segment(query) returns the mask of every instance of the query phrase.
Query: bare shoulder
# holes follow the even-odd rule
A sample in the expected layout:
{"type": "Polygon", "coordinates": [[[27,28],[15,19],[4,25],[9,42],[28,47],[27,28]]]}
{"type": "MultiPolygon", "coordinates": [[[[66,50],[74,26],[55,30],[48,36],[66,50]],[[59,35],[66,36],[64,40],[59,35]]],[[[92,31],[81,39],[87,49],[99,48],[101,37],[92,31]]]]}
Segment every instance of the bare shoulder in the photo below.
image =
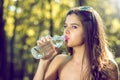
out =
{"type": "Polygon", "coordinates": [[[54,58],[50,63],[46,72],[45,76],[45,80],[56,80],[57,79],[57,75],[59,68],[64,61],[68,58],[68,55],[64,54],[60,54],[54,57],[54,58]]]}
{"type": "Polygon", "coordinates": [[[65,54],[60,54],[55,57],[59,59],[63,58],[64,59],[69,57],[69,55],[65,54]]]}
{"type": "Polygon", "coordinates": [[[56,67],[57,72],[63,63],[64,64],[70,57],[69,55],[65,54],[60,54],[56,56],[55,56],[53,60],[51,61],[50,66],[51,68],[52,66],[55,70],[56,67]]]}
{"type": "Polygon", "coordinates": [[[70,58],[70,56],[66,54],[60,54],[56,56],[53,60],[53,62],[60,64],[65,61],[67,61],[65,60],[70,58]]]}
{"type": "Polygon", "coordinates": [[[114,61],[110,60],[109,63],[110,68],[109,66],[111,73],[110,75],[112,80],[119,80],[119,76],[118,72],[119,72],[117,63],[114,61]]]}
{"type": "Polygon", "coordinates": [[[118,71],[118,66],[116,62],[113,60],[109,60],[108,64],[106,66],[106,71],[109,79],[107,80],[111,79],[109,80],[119,80],[118,77],[118,73],[119,69],[118,71]]]}
{"type": "Polygon", "coordinates": [[[114,74],[118,75],[118,67],[117,63],[113,60],[109,60],[107,68],[108,68],[108,69],[111,73],[111,75],[114,74]]]}
{"type": "Polygon", "coordinates": [[[116,62],[112,60],[109,60],[109,64],[108,62],[109,66],[109,68],[113,70],[118,70],[118,66],[116,62]]]}
{"type": "Polygon", "coordinates": [[[67,58],[68,60],[69,56],[70,55],[64,54],[60,54],[56,56],[55,56],[53,60],[51,61],[50,66],[54,67],[55,69],[55,66],[57,70],[61,65],[62,63],[66,61],[67,58]]]}

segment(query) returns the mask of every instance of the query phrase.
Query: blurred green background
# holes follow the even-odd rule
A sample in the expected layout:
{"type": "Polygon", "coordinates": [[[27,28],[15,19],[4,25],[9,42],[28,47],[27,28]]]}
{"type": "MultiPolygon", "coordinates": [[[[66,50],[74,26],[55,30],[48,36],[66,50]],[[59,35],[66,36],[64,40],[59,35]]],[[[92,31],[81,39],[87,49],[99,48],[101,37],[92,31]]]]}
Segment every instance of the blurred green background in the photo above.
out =
{"type": "Polygon", "coordinates": [[[39,36],[43,36],[49,34],[52,36],[57,35],[55,34],[62,35],[63,31],[63,26],[65,18],[66,13],[69,9],[73,7],[85,5],[92,6],[101,16],[103,20],[105,26],[105,30],[107,34],[108,38],[109,46],[111,50],[113,53],[114,57],[120,68],[120,12],[120,0],[0,0],[0,80],[33,80],[33,77],[35,73],[39,60],[34,59],[30,51],[32,47],[36,45],[36,40],[37,40],[39,36]]]}

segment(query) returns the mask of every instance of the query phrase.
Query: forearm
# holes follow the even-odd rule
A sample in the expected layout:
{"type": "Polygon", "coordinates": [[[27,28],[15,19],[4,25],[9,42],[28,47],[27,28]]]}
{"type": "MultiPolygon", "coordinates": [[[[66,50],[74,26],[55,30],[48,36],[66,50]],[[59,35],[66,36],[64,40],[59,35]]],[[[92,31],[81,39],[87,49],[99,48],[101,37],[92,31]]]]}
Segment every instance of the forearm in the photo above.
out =
{"type": "Polygon", "coordinates": [[[52,44],[50,39],[49,38],[47,39],[48,38],[43,38],[43,39],[38,41],[37,44],[37,45],[42,47],[40,48],[44,51],[42,51],[44,54],[45,55],[41,58],[39,63],[38,66],[37,70],[33,79],[34,80],[45,80],[45,78],[46,72],[49,66],[49,65],[55,56],[56,56],[57,52],[55,48],[52,44]]]}
{"type": "Polygon", "coordinates": [[[42,62],[42,60],[41,60],[38,65],[38,67],[34,77],[33,80],[44,80],[45,73],[49,65],[49,62],[42,62]]]}

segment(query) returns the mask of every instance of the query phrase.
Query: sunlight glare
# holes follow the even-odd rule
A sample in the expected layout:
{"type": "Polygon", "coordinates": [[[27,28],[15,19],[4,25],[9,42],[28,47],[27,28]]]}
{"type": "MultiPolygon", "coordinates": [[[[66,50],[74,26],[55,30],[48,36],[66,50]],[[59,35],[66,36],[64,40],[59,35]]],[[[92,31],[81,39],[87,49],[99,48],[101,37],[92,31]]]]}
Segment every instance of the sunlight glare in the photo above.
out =
{"type": "Polygon", "coordinates": [[[55,2],[60,3],[60,0],[55,0],[55,2]]]}

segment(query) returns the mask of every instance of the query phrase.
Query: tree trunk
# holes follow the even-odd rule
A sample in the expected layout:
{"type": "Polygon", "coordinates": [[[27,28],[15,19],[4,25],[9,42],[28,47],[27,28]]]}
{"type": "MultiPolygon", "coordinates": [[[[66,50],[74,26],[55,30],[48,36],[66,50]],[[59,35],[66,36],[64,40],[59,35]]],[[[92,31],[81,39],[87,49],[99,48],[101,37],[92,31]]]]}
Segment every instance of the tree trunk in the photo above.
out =
{"type": "Polygon", "coordinates": [[[14,80],[14,46],[16,34],[17,21],[16,16],[17,13],[16,13],[18,5],[18,0],[17,0],[15,5],[16,7],[14,14],[14,18],[15,22],[14,23],[13,36],[11,37],[10,44],[10,56],[11,54],[10,59],[10,75],[9,76],[11,80],[14,80]]]}
{"type": "Polygon", "coordinates": [[[50,5],[50,26],[49,30],[50,32],[50,36],[53,36],[53,30],[54,32],[53,28],[54,30],[53,25],[52,12],[52,5],[51,0],[48,0],[50,5]]]}
{"type": "Polygon", "coordinates": [[[4,29],[4,26],[5,22],[3,18],[3,8],[4,10],[3,6],[4,0],[0,0],[0,80],[7,80],[7,56],[6,43],[6,37],[4,29]]]}
{"type": "MultiPolygon", "coordinates": [[[[20,50],[20,54],[21,64],[22,66],[19,73],[20,74],[18,78],[20,79],[18,80],[23,80],[25,75],[25,70],[26,72],[25,67],[26,62],[24,58],[23,58],[25,50],[24,52],[24,48],[21,48],[20,50]]],[[[27,44],[25,42],[28,37],[27,35],[24,35],[21,40],[23,42],[21,43],[23,46],[27,44]]],[[[17,73],[16,72],[16,74],[17,74],[17,73]]]]}
{"type": "Polygon", "coordinates": [[[78,0],[78,5],[81,6],[85,5],[86,4],[86,0],[78,0]]]}

